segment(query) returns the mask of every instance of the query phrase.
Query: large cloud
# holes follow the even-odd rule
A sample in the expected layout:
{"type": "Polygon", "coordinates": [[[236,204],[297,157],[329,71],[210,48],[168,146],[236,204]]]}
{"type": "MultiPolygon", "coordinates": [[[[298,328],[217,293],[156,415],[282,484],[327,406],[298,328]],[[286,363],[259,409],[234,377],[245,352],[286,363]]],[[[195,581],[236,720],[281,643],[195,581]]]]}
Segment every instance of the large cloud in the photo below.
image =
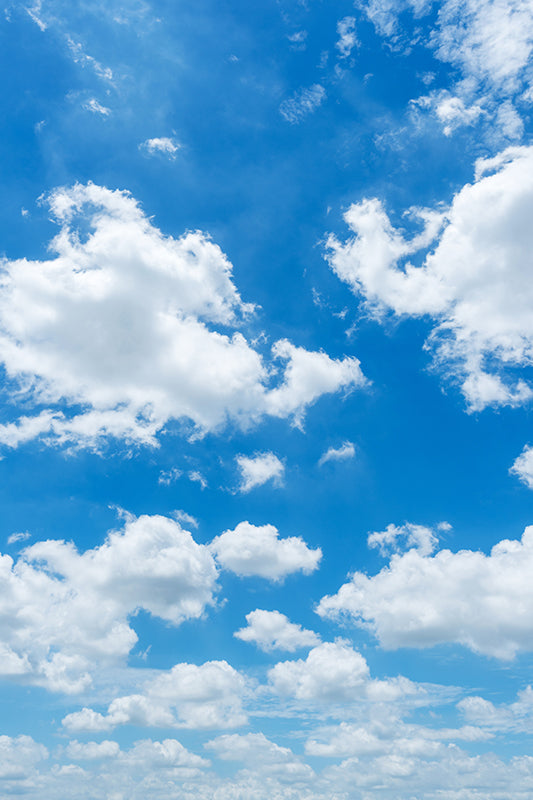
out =
{"type": "Polygon", "coordinates": [[[5,260],[0,285],[0,359],[18,397],[20,392],[36,411],[0,428],[0,441],[12,447],[35,437],[95,446],[101,438],[112,436],[138,443],[156,443],[156,435],[170,419],[188,422],[197,434],[216,429],[232,419],[245,426],[265,414],[300,419],[306,407],[321,395],[366,383],[356,358],[332,359],[322,352],[312,353],[283,340],[274,343],[270,364],[248,342],[238,329],[254,307],[242,301],[232,279],[232,267],[220,248],[201,232],[188,232],[178,239],[164,236],[144,214],[135,200],[126,193],[90,184],[59,189],[49,197],[51,213],[62,229],[49,246],[56,256],[47,261],[5,260]],[[280,363],[286,366],[276,386],[268,387],[280,363]]]}
{"type": "Polygon", "coordinates": [[[317,610],[321,616],[330,618],[347,617],[357,624],[372,631],[386,648],[409,647],[427,647],[442,643],[459,643],[479,653],[503,659],[512,659],[517,652],[533,649],[533,586],[531,580],[533,565],[533,526],[526,528],[521,540],[503,540],[493,547],[489,555],[477,551],[463,550],[456,553],[444,549],[431,556],[426,550],[415,547],[402,554],[396,553],[391,556],[389,565],[376,575],[370,577],[357,571],[335,594],[322,599],[317,610]]]}
{"type": "Polygon", "coordinates": [[[392,225],[380,201],[373,199],[353,204],[344,216],[355,236],[343,243],[332,236],[328,239],[330,264],[335,273],[363,298],[367,308],[377,315],[389,310],[400,316],[431,317],[435,323],[427,344],[434,351],[436,364],[460,384],[470,409],[478,410],[490,405],[517,405],[531,399],[532,389],[526,373],[516,375],[516,370],[530,367],[533,359],[533,284],[530,267],[533,248],[533,229],[530,222],[533,211],[533,147],[510,148],[494,158],[478,162],[475,182],[464,186],[456,195],[448,211],[414,210],[424,223],[424,232],[410,239],[392,225]],[[433,242],[434,249],[418,268],[408,261],[409,257],[425,251],[433,242]]]}
{"type": "Polygon", "coordinates": [[[129,518],[122,531],[111,532],[102,546],[79,553],[72,543],[50,540],[38,543],[26,549],[16,563],[8,555],[0,557],[0,631],[1,673],[6,677],[43,685],[52,690],[74,693],[85,689],[91,682],[91,668],[124,659],[137,641],[137,636],[128,623],[128,617],[140,608],[176,626],[185,619],[198,618],[212,601],[216,586],[217,568],[208,548],[195,542],[190,534],[173,520],[158,516],[129,518]]]}

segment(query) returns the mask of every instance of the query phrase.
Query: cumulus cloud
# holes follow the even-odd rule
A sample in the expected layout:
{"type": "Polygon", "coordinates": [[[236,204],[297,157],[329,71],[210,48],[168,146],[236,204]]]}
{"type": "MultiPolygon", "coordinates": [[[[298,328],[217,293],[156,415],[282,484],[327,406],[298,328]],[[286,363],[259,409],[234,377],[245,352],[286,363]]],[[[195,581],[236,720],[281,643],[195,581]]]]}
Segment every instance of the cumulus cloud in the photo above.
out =
{"type": "MultiPolygon", "coordinates": [[[[438,537],[433,529],[423,526],[409,523],[399,526],[389,524],[384,532],[371,532],[368,537],[368,545],[372,548],[378,548],[381,554],[385,556],[403,549],[417,548],[422,555],[429,555],[434,551],[438,543],[438,537]]],[[[444,522],[438,526],[440,530],[450,530],[450,525],[444,522]]]]}
{"type": "Polygon", "coordinates": [[[242,698],[246,691],[246,682],[243,676],[224,661],[210,661],[199,666],[187,663],[176,664],[172,669],[147,682],[143,693],[118,697],[111,702],[105,715],[87,707],[69,714],[62,721],[63,726],[70,731],[103,731],[127,724],[150,727],[205,729],[237,727],[245,723],[247,719],[242,707],[242,698]]]}
{"type": "Polygon", "coordinates": [[[232,267],[220,248],[201,232],[188,232],[178,239],[163,235],[144,214],[135,200],[126,193],[90,184],[58,189],[48,199],[52,216],[62,228],[49,247],[56,255],[47,261],[5,260],[0,289],[0,357],[13,392],[36,411],[0,426],[0,442],[12,448],[39,436],[50,442],[96,447],[111,436],[135,444],[157,444],[157,434],[173,419],[190,425],[195,436],[222,428],[230,419],[245,427],[265,415],[294,418],[299,423],[306,408],[323,394],[366,385],[357,358],[333,359],[321,352],[311,353],[284,340],[274,343],[270,364],[249,344],[239,329],[254,307],[243,302],[232,280],[232,267]],[[276,371],[279,384],[267,387],[276,371]]]}
{"type": "Polygon", "coordinates": [[[161,137],[148,139],[142,143],[139,147],[150,155],[159,154],[164,155],[173,160],[181,146],[176,140],[170,137],[161,137]]]}
{"type": "Polygon", "coordinates": [[[526,446],[510,468],[510,472],[515,475],[525,484],[531,489],[533,489],[533,447],[529,446],[526,446]]]}
{"type": "Polygon", "coordinates": [[[205,747],[215,752],[218,758],[228,761],[241,761],[249,768],[252,764],[254,773],[258,771],[273,776],[290,780],[291,784],[303,779],[311,779],[314,775],[313,769],[303,762],[288,748],[279,746],[260,733],[250,733],[245,735],[233,734],[226,734],[206,743],[205,747]]]}
{"type": "Polygon", "coordinates": [[[104,740],[100,742],[91,742],[81,743],[76,740],[71,740],[67,746],[66,751],[67,756],[74,760],[95,760],[109,758],[113,758],[120,752],[120,748],[117,742],[108,740],[104,740]]]}
{"type": "Polygon", "coordinates": [[[21,784],[34,777],[36,765],[40,762],[48,759],[48,751],[44,746],[37,743],[29,736],[21,735],[13,738],[6,735],[0,735],[0,781],[11,780],[21,784]]]}
{"type": "Polygon", "coordinates": [[[530,579],[533,562],[533,526],[526,528],[521,540],[503,540],[493,547],[489,555],[476,551],[464,550],[454,553],[448,550],[441,550],[432,555],[415,546],[403,554],[393,553],[389,564],[377,575],[369,576],[356,571],[335,595],[322,598],[316,611],[324,618],[346,617],[374,633],[385,648],[410,647],[427,647],[443,643],[459,643],[476,652],[502,659],[512,659],[517,652],[533,649],[533,589],[530,579]]]}
{"type": "Polygon", "coordinates": [[[462,97],[452,94],[446,90],[441,90],[411,101],[412,107],[431,110],[443,126],[443,133],[447,136],[451,136],[454,131],[463,126],[472,126],[487,112],[477,103],[472,103],[468,105],[462,97]]]}
{"type": "Polygon", "coordinates": [[[499,405],[516,406],[529,400],[533,393],[526,376],[515,376],[516,369],[529,367],[533,358],[533,287],[526,268],[533,245],[533,232],[529,221],[533,210],[533,147],[516,147],[477,163],[476,182],[463,186],[447,211],[413,210],[424,223],[424,231],[410,239],[392,225],[380,201],[375,199],[353,204],[344,216],[355,236],[343,243],[331,235],[328,240],[330,265],[334,272],[362,297],[368,310],[378,316],[389,310],[399,316],[430,317],[435,325],[425,346],[433,350],[435,365],[459,383],[471,411],[499,405]],[[408,261],[409,256],[422,252],[433,243],[434,248],[418,268],[408,261]]]}
{"type": "Polygon", "coordinates": [[[307,575],[317,569],[322,555],[320,548],[310,549],[301,537],[289,537],[280,539],[277,528],[272,525],[255,526],[245,521],[238,524],[235,529],[226,531],[213,539],[209,546],[222,568],[229,570],[242,577],[257,576],[276,581],[281,581],[289,574],[300,571],[307,575]]]}
{"type": "Polygon", "coordinates": [[[321,466],[330,461],[342,461],[352,459],[355,455],[355,447],[352,442],[346,441],[338,448],[331,447],[320,457],[318,464],[321,466]]]}
{"type": "Polygon", "coordinates": [[[273,452],[264,452],[251,457],[241,455],[237,456],[236,459],[241,475],[241,480],[239,488],[241,492],[247,492],[256,487],[271,481],[276,485],[280,485],[285,469],[283,462],[273,452]]]}
{"type": "Polygon", "coordinates": [[[256,644],[260,649],[267,652],[277,649],[293,652],[298,649],[317,645],[320,641],[320,637],[315,633],[291,622],[286,616],[277,611],[269,611],[261,609],[257,609],[246,615],[247,626],[235,632],[234,636],[244,641],[256,644]]]}
{"type": "Polygon", "coordinates": [[[39,542],[25,549],[17,561],[6,555],[0,557],[0,624],[1,648],[0,671],[5,677],[44,686],[53,691],[76,693],[85,690],[91,683],[91,671],[98,665],[124,660],[137,641],[137,636],[127,618],[141,608],[173,625],[201,616],[206,606],[212,602],[216,586],[217,568],[208,547],[197,543],[176,521],[160,516],[128,518],[122,530],[111,532],[103,544],[80,554],[72,543],[53,540],[39,542]]]}
{"type": "Polygon", "coordinates": [[[290,123],[295,124],[300,122],[308,115],[315,111],[322,103],[326,97],[326,93],[324,87],[319,84],[315,84],[310,87],[299,90],[290,98],[283,101],[280,106],[280,112],[284,119],[290,123]]]}

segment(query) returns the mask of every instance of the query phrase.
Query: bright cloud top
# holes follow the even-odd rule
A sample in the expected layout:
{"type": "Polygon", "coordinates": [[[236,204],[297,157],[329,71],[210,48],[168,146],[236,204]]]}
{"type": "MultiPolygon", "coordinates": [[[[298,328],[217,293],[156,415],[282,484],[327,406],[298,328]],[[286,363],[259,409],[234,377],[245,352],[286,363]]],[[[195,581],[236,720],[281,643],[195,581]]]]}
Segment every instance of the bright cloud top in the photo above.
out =
{"type": "Polygon", "coordinates": [[[432,555],[428,547],[413,547],[403,554],[393,553],[389,565],[376,575],[370,577],[360,572],[354,573],[335,595],[323,597],[316,611],[324,618],[348,617],[358,625],[372,631],[385,648],[410,647],[428,647],[443,643],[459,643],[476,652],[502,659],[512,659],[517,652],[531,650],[533,646],[533,588],[530,577],[533,566],[533,526],[526,528],[521,540],[503,540],[493,547],[489,555],[476,551],[464,550],[454,553],[448,550],[441,550],[432,555]]]}
{"type": "Polygon", "coordinates": [[[234,530],[228,530],[219,536],[215,537],[209,546],[221,567],[243,577],[257,576],[276,581],[280,581],[290,574],[299,571],[309,574],[317,569],[322,556],[321,548],[310,549],[301,537],[279,538],[277,528],[272,525],[255,526],[246,521],[238,524],[234,530]]]}
{"type": "Polygon", "coordinates": [[[240,492],[247,492],[254,488],[271,481],[276,485],[280,485],[285,469],[283,462],[273,452],[260,453],[253,457],[249,457],[242,455],[237,456],[236,460],[241,474],[241,480],[239,488],[240,492]]]}
{"type": "Polygon", "coordinates": [[[318,645],[321,638],[315,633],[291,622],[286,616],[278,611],[269,611],[261,609],[257,609],[246,615],[247,626],[235,632],[234,636],[244,641],[256,644],[258,648],[267,652],[277,649],[293,652],[298,649],[318,645]]]}
{"type": "Polygon", "coordinates": [[[293,417],[299,422],[306,407],[323,394],[366,384],[357,359],[332,360],[323,352],[311,353],[282,339],[273,345],[273,362],[268,365],[237,329],[254,308],[242,301],[231,277],[232,266],[219,248],[200,232],[190,232],[177,239],[164,236],[143,213],[135,200],[126,193],[90,184],[56,191],[49,198],[51,213],[62,229],[49,246],[57,255],[49,261],[6,260],[0,286],[0,357],[14,390],[36,405],[36,413],[0,427],[0,441],[12,447],[41,435],[52,441],[95,446],[100,438],[117,437],[133,443],[156,444],[156,434],[171,420],[188,421],[196,435],[222,427],[229,419],[246,426],[264,416],[293,417]],[[277,386],[266,388],[280,361],[286,368],[277,386]]]}
{"type": "Polygon", "coordinates": [[[530,399],[533,393],[529,381],[514,374],[512,369],[529,367],[533,358],[533,286],[528,269],[533,248],[533,231],[530,221],[533,211],[533,147],[510,148],[494,158],[478,162],[475,183],[464,186],[454,197],[451,207],[445,212],[415,209],[412,213],[424,222],[424,231],[410,240],[392,225],[379,200],[365,200],[350,207],[344,218],[356,236],[342,243],[332,235],[328,240],[330,265],[336,274],[362,296],[367,307],[377,316],[388,310],[398,315],[433,318],[435,325],[427,343],[434,351],[436,364],[459,383],[471,410],[479,410],[491,405],[518,405],[530,399]],[[422,252],[435,242],[434,250],[428,253],[422,266],[417,267],[408,261],[409,256],[422,252]]]}

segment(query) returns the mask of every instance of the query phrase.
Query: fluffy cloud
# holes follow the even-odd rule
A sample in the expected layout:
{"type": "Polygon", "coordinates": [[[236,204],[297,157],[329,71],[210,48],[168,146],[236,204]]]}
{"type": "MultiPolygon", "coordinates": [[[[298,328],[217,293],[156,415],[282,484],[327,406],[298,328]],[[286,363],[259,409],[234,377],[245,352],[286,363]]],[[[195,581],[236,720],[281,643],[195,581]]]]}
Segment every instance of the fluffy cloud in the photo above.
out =
{"type": "Polygon", "coordinates": [[[74,760],[95,760],[109,758],[113,758],[120,752],[120,748],[117,742],[106,740],[99,742],[91,742],[81,743],[76,740],[71,740],[66,749],[66,753],[68,757],[74,760]]]}
{"type": "Polygon", "coordinates": [[[36,765],[40,762],[48,758],[48,751],[44,746],[36,743],[30,736],[22,735],[14,738],[4,735],[0,735],[0,781],[12,781],[19,786],[20,792],[27,780],[33,778],[36,765]]]}
{"type": "Polygon", "coordinates": [[[338,448],[330,448],[320,457],[318,464],[321,466],[330,461],[341,461],[350,459],[355,456],[355,447],[352,442],[346,441],[338,448]]]}
{"type": "Polygon", "coordinates": [[[169,671],[146,683],[144,693],[119,697],[111,702],[105,715],[88,708],[67,715],[61,723],[70,731],[105,731],[120,725],[129,724],[152,727],[205,729],[238,727],[248,721],[242,709],[242,698],[246,690],[245,678],[225,661],[210,661],[199,666],[187,663],[177,664],[169,671]]]}
{"type": "Polygon", "coordinates": [[[239,488],[241,492],[247,492],[256,487],[264,484],[270,480],[279,485],[284,473],[285,467],[282,461],[272,452],[265,452],[252,457],[241,455],[237,456],[236,460],[241,474],[241,480],[239,488]]]}
{"type": "Polygon", "coordinates": [[[158,153],[166,156],[171,159],[174,159],[181,146],[177,141],[169,137],[160,137],[146,140],[140,145],[140,149],[145,150],[148,154],[153,155],[158,153]]]}
{"type": "Polygon", "coordinates": [[[16,563],[7,555],[0,557],[0,603],[1,671],[4,676],[43,685],[52,690],[73,693],[84,690],[91,682],[90,670],[95,665],[125,659],[138,638],[128,623],[128,616],[141,608],[173,625],[200,616],[213,597],[216,587],[217,567],[207,547],[199,544],[176,521],[158,516],[129,518],[121,531],[111,532],[101,546],[79,553],[72,543],[51,540],[39,542],[25,550],[16,563]]]}
{"type": "Polygon", "coordinates": [[[249,768],[252,764],[254,773],[260,772],[279,778],[288,780],[293,783],[303,779],[308,780],[314,776],[313,770],[294,755],[289,748],[282,747],[271,741],[261,733],[251,733],[246,735],[232,734],[226,734],[208,742],[205,746],[216,753],[217,757],[223,760],[243,762],[249,768]]]}
{"type": "Polygon", "coordinates": [[[461,188],[447,211],[414,210],[424,223],[424,231],[410,239],[393,227],[379,200],[365,200],[350,207],[344,216],[356,237],[342,243],[332,236],[328,240],[330,265],[337,275],[362,296],[368,309],[378,316],[388,309],[399,316],[432,317],[435,325],[426,345],[434,350],[435,363],[460,384],[470,409],[478,410],[490,405],[518,405],[530,399],[533,392],[525,378],[514,376],[513,369],[528,367],[533,357],[533,286],[525,268],[533,248],[533,232],[529,221],[533,210],[533,147],[510,148],[494,158],[478,162],[475,182],[461,188]],[[416,267],[406,259],[435,243],[434,250],[428,253],[422,266],[416,267]]]}
{"type": "Polygon", "coordinates": [[[319,547],[313,550],[308,547],[301,537],[288,537],[282,540],[278,536],[278,531],[273,525],[255,526],[245,521],[238,524],[234,530],[228,530],[219,536],[214,538],[210,545],[211,550],[222,567],[242,577],[258,576],[271,580],[282,580],[289,574],[300,571],[307,575],[317,569],[322,553],[319,547]]]}
{"type": "Polygon", "coordinates": [[[300,420],[306,407],[322,394],[365,384],[357,358],[331,359],[322,352],[311,353],[284,340],[274,343],[271,363],[267,363],[238,330],[254,307],[242,301],[232,279],[232,267],[220,248],[201,232],[190,232],[177,239],[164,236],[144,214],[135,200],[126,193],[90,184],[58,189],[48,198],[52,216],[62,227],[49,246],[56,256],[47,261],[5,260],[0,290],[0,357],[13,391],[35,406],[35,413],[0,426],[0,441],[11,448],[36,437],[94,447],[101,440],[112,436],[134,443],[156,444],[157,433],[172,419],[192,424],[196,436],[221,427],[231,419],[245,426],[266,414],[300,420]],[[279,364],[285,365],[277,386],[266,388],[279,364]]]}
{"type": "MultiPolygon", "coordinates": [[[[438,544],[438,537],[432,529],[427,527],[410,523],[406,523],[400,527],[389,523],[385,531],[369,533],[368,544],[370,548],[378,548],[380,552],[384,556],[402,549],[417,548],[422,555],[428,555],[432,553],[438,544]]],[[[441,530],[450,530],[450,525],[444,522],[437,527],[441,530]]]]}
{"type": "Polygon", "coordinates": [[[247,627],[241,629],[234,633],[235,637],[247,642],[254,643],[262,650],[267,652],[276,649],[285,650],[291,652],[304,647],[310,647],[316,645],[320,642],[320,637],[312,631],[305,629],[300,625],[291,623],[289,619],[278,611],[269,611],[261,609],[257,609],[246,615],[247,627]]]}
{"type": "Polygon", "coordinates": [[[489,556],[477,551],[463,550],[456,553],[444,549],[432,555],[414,547],[403,554],[393,554],[387,567],[373,577],[357,572],[334,595],[323,597],[317,609],[321,616],[331,618],[346,616],[360,626],[371,630],[385,648],[408,647],[427,647],[441,643],[460,643],[476,652],[503,659],[512,659],[517,652],[533,649],[533,588],[530,577],[533,566],[533,526],[525,529],[522,540],[503,540],[493,547],[489,556]]]}

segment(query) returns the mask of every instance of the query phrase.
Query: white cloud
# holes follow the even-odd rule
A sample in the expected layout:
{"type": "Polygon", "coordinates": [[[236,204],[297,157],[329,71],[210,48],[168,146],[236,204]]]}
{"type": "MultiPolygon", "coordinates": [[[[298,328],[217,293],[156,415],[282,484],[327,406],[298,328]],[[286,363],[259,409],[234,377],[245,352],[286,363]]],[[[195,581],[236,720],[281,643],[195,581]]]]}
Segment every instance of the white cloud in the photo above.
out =
{"type": "Polygon", "coordinates": [[[102,116],[107,116],[111,113],[110,109],[100,104],[95,98],[91,98],[90,100],[83,104],[83,108],[93,113],[99,114],[102,116]]]}
{"type": "Polygon", "coordinates": [[[231,728],[245,724],[247,719],[242,707],[242,698],[246,691],[245,678],[225,661],[210,661],[199,666],[187,663],[181,663],[147,683],[143,694],[128,695],[116,698],[110,704],[105,715],[88,708],[67,715],[62,722],[63,726],[72,732],[109,730],[119,725],[131,724],[137,726],[198,729],[231,728]]]}
{"type": "MultiPolygon", "coordinates": [[[[372,548],[378,548],[381,554],[385,556],[389,555],[394,552],[398,552],[402,549],[416,548],[423,555],[429,555],[434,551],[438,543],[438,537],[432,529],[427,527],[410,523],[406,523],[401,526],[396,526],[392,524],[388,525],[385,531],[370,533],[368,537],[368,545],[372,548]],[[399,546],[401,540],[403,547],[399,546]]],[[[447,523],[441,523],[440,528],[442,531],[444,525],[448,531],[449,527],[447,523]]]]}
{"type": "Polygon", "coordinates": [[[533,248],[533,230],[529,222],[533,209],[533,147],[516,147],[508,149],[494,158],[478,161],[475,182],[464,186],[456,195],[448,211],[412,210],[425,224],[423,232],[410,239],[392,226],[379,200],[365,200],[350,207],[344,218],[356,236],[343,244],[331,235],[328,240],[330,265],[336,274],[362,296],[368,309],[378,316],[388,310],[398,315],[433,317],[434,327],[426,346],[434,350],[436,365],[459,383],[471,410],[478,410],[490,405],[519,405],[530,399],[533,393],[525,378],[513,377],[512,368],[529,366],[533,357],[533,286],[525,268],[533,248]],[[437,240],[420,268],[406,261],[409,256],[424,250],[437,240]]]}
{"type": "Polygon", "coordinates": [[[36,413],[0,426],[0,441],[11,448],[39,436],[50,442],[96,447],[111,436],[136,444],[157,444],[157,434],[173,419],[194,425],[194,436],[218,429],[231,420],[246,427],[266,414],[300,420],[306,407],[323,394],[366,384],[357,359],[331,360],[322,352],[310,353],[283,340],[273,345],[273,363],[267,364],[238,329],[254,307],[242,301],[232,280],[231,265],[220,249],[201,232],[190,232],[177,239],[164,236],[141,211],[137,202],[126,193],[90,184],[59,189],[48,198],[52,214],[62,228],[50,245],[56,256],[43,262],[25,260],[5,261],[0,296],[0,356],[14,393],[37,407],[36,413]],[[284,364],[277,387],[267,388],[276,366],[280,361],[284,364]]]}
{"type": "Polygon", "coordinates": [[[159,475],[158,480],[159,484],[167,486],[179,479],[183,473],[181,470],[173,466],[170,470],[162,470],[159,475]]]}
{"type": "Polygon", "coordinates": [[[2,640],[1,672],[7,677],[44,686],[53,691],[78,693],[91,684],[91,671],[99,665],[123,660],[138,640],[127,618],[141,608],[173,625],[201,615],[208,604],[212,603],[216,586],[217,568],[208,548],[199,544],[173,520],[157,516],[142,516],[138,519],[129,518],[121,531],[111,532],[102,546],[79,553],[72,543],[50,540],[36,543],[25,550],[15,563],[8,555],[0,556],[0,636],[2,640]]]}
{"type": "Polygon", "coordinates": [[[121,754],[121,761],[136,768],[142,766],[151,770],[170,768],[182,768],[198,770],[209,766],[209,761],[189,751],[177,739],[166,739],[160,742],[149,739],[136,741],[130,750],[121,754]]]}
{"type": "Polygon", "coordinates": [[[480,696],[471,696],[464,698],[457,703],[457,707],[468,721],[490,732],[507,732],[512,731],[532,734],[533,730],[532,714],[533,710],[533,688],[528,686],[519,692],[515,702],[496,705],[480,696]]]}
{"type": "Polygon", "coordinates": [[[354,17],[347,16],[337,22],[337,32],[339,35],[339,39],[336,44],[337,49],[339,50],[342,57],[348,57],[351,53],[353,49],[358,43],[357,39],[355,21],[354,17]]]}
{"type": "Polygon", "coordinates": [[[285,469],[283,462],[273,452],[264,452],[251,457],[240,455],[236,457],[236,461],[241,473],[241,480],[239,488],[240,492],[247,492],[270,481],[275,485],[280,486],[285,469]]]}
{"type": "Polygon", "coordinates": [[[175,139],[168,137],[161,137],[159,138],[154,138],[144,141],[139,147],[150,155],[159,154],[164,155],[173,160],[181,146],[175,139]]]}
{"type": "Polygon", "coordinates": [[[511,474],[514,474],[531,489],[533,489],[533,447],[527,445],[522,452],[517,458],[510,469],[511,474]]]}
{"type": "Polygon", "coordinates": [[[338,448],[331,447],[320,457],[318,464],[321,466],[330,461],[342,461],[350,459],[355,456],[355,447],[352,442],[346,441],[338,448]]]}
{"type": "Polygon", "coordinates": [[[99,742],[91,742],[81,743],[75,740],[69,742],[66,751],[67,756],[74,760],[93,760],[105,758],[114,758],[120,752],[120,748],[117,742],[106,740],[99,742]]]}
{"type": "Polygon", "coordinates": [[[283,101],[280,106],[280,112],[284,119],[290,123],[295,124],[300,122],[308,115],[316,110],[326,98],[326,93],[324,87],[319,84],[314,84],[311,87],[299,90],[290,98],[283,101]]]}
{"type": "Polygon", "coordinates": [[[260,733],[250,733],[245,735],[233,734],[226,734],[206,743],[205,747],[215,752],[218,758],[228,761],[240,761],[244,763],[248,770],[258,771],[267,775],[290,780],[291,784],[302,779],[311,779],[314,775],[313,770],[294,755],[289,748],[279,746],[260,733]]]}
{"type": "Polygon", "coordinates": [[[209,546],[222,568],[229,570],[242,577],[257,576],[276,581],[282,580],[289,574],[301,571],[307,575],[317,569],[322,555],[320,548],[310,549],[301,537],[279,538],[277,528],[272,525],[255,526],[246,521],[238,524],[234,530],[228,530],[219,536],[215,537],[209,546]]]}
{"type": "Polygon", "coordinates": [[[385,648],[427,647],[442,643],[458,643],[476,652],[502,659],[512,659],[517,652],[533,649],[533,588],[530,577],[533,566],[533,526],[525,529],[522,540],[503,540],[493,547],[489,556],[477,551],[463,550],[456,553],[444,549],[431,556],[414,547],[403,554],[393,554],[387,567],[376,575],[370,577],[357,571],[334,595],[322,598],[317,610],[322,617],[335,618],[345,616],[374,633],[385,648]]]}
{"type": "Polygon", "coordinates": [[[25,541],[31,538],[31,533],[27,532],[16,532],[10,535],[7,540],[7,544],[10,545],[18,542],[25,541]]]}
{"type": "Polygon", "coordinates": [[[0,735],[0,781],[13,781],[14,785],[19,785],[18,791],[23,791],[23,786],[28,782],[30,789],[34,779],[36,765],[40,762],[48,759],[48,751],[44,746],[37,743],[29,736],[21,735],[13,738],[6,735],[0,735]]]}
{"type": "Polygon", "coordinates": [[[473,126],[486,112],[477,102],[467,105],[462,97],[452,94],[446,90],[441,90],[411,101],[412,107],[431,110],[443,125],[443,131],[446,136],[451,136],[454,131],[463,126],[473,126]]]}
{"type": "Polygon", "coordinates": [[[277,649],[293,652],[298,649],[317,645],[320,641],[320,637],[315,633],[291,622],[286,616],[277,611],[269,611],[261,609],[257,609],[246,615],[247,626],[235,632],[234,636],[244,641],[256,644],[260,649],[267,652],[277,649]]]}
{"type": "Polygon", "coordinates": [[[333,643],[329,642],[323,643],[312,649],[305,660],[279,662],[268,673],[273,690],[279,695],[293,697],[298,700],[328,702],[343,702],[363,695],[369,678],[369,668],[363,656],[352,648],[345,640],[338,639],[333,643]]]}

